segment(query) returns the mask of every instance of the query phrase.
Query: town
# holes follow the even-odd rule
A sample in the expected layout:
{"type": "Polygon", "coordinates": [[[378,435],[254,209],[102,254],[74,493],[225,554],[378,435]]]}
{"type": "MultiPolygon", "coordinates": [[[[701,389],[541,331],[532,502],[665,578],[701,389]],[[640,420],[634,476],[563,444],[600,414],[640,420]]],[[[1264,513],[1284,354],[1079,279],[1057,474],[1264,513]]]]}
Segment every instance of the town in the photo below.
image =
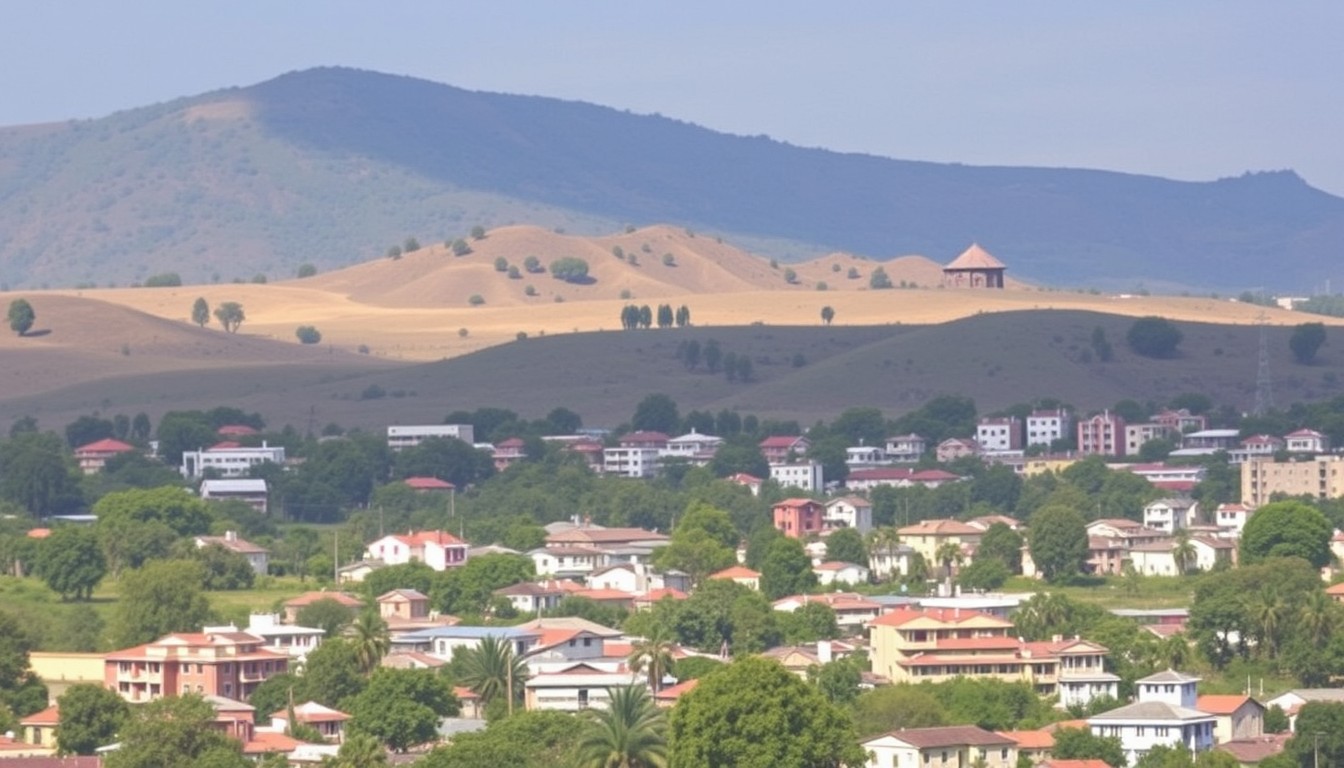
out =
{"type": "Polygon", "coordinates": [[[728,412],[682,414],[667,396],[649,395],[621,428],[594,431],[562,407],[534,423],[495,408],[450,414],[443,424],[389,425],[384,434],[267,432],[259,417],[230,408],[165,414],[151,440],[148,419],[81,417],[60,437],[19,421],[0,447],[0,472],[9,509],[1,551],[12,584],[42,582],[84,625],[37,626],[26,612],[2,620],[8,645],[27,657],[0,680],[13,732],[0,743],[0,760],[79,759],[75,765],[142,765],[155,748],[217,750],[265,765],[361,765],[414,759],[425,765],[472,765],[472,749],[501,755],[513,727],[549,728],[538,743],[512,746],[520,763],[608,748],[595,733],[639,733],[642,766],[667,759],[669,737],[697,755],[692,764],[733,764],[706,719],[748,717],[755,691],[778,688],[811,744],[847,765],[912,766],[1290,765],[1335,743],[1316,736],[1341,721],[1343,585],[1332,586],[1344,557],[1344,456],[1334,451],[1341,401],[1240,418],[1191,394],[1164,408],[1127,402],[1088,416],[1049,400],[979,418],[973,403],[945,395],[894,421],[861,407],[808,429],[728,412]],[[190,720],[219,739],[165,746],[161,718],[190,720]],[[119,598],[107,621],[87,607],[111,589],[119,598]]]}

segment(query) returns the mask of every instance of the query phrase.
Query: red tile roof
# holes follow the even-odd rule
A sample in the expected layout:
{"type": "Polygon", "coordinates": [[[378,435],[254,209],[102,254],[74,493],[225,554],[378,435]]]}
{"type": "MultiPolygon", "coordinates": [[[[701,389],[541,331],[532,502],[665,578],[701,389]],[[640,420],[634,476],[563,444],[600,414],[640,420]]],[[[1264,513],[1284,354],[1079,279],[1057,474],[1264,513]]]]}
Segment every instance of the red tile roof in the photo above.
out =
{"type": "Polygon", "coordinates": [[[749,578],[747,579],[759,578],[761,574],[751,569],[738,565],[740,566],[733,566],[710,575],[709,578],[714,579],[736,579],[749,578]]]}
{"type": "Polygon", "coordinates": [[[684,681],[663,689],[654,694],[653,698],[657,701],[666,702],[674,702],[682,695],[694,689],[699,683],[699,678],[684,681]]]}
{"type": "Polygon", "coordinates": [[[869,622],[869,626],[881,626],[900,627],[918,620],[930,620],[945,624],[958,624],[974,620],[986,620],[996,627],[1012,627],[1012,623],[978,611],[950,608],[922,609],[900,608],[883,615],[869,622]]]}
{"type": "Polygon", "coordinates": [[[119,440],[108,438],[87,444],[75,449],[74,454],[77,456],[84,453],[120,453],[134,451],[135,447],[119,440]]]}
{"type": "Polygon", "coordinates": [[[416,490],[450,490],[455,488],[454,484],[437,478],[429,477],[405,477],[404,484],[416,490]]]}
{"type": "Polygon", "coordinates": [[[995,733],[1015,741],[1020,749],[1037,750],[1048,750],[1053,748],[1055,742],[1053,734],[1042,730],[1028,730],[1024,731],[999,731],[995,733]]]}
{"type": "Polygon", "coordinates": [[[246,436],[258,434],[258,430],[248,425],[226,425],[219,427],[216,431],[218,435],[225,436],[246,436]]]}
{"type": "Polygon", "coordinates": [[[1200,711],[1216,715],[1230,715],[1249,701],[1253,701],[1252,697],[1245,695],[1218,695],[1209,694],[1198,696],[1195,708],[1200,711]]]}

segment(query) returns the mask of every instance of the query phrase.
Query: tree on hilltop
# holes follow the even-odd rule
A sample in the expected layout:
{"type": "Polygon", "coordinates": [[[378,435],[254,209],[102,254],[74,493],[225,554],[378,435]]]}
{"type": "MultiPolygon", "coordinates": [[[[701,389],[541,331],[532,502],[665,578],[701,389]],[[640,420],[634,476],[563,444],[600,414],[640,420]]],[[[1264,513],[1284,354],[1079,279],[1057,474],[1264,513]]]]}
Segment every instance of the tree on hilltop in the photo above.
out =
{"type": "Polygon", "coordinates": [[[1295,359],[1299,364],[1308,365],[1314,362],[1318,350],[1326,341],[1326,330],[1324,324],[1320,322],[1298,324],[1300,325],[1295,326],[1289,341],[1289,345],[1295,359]]]}
{"type": "Polygon", "coordinates": [[[10,328],[20,336],[24,336],[31,328],[35,320],[36,315],[30,303],[25,299],[20,298],[12,301],[8,311],[8,317],[10,328]]]}
{"type": "Polygon", "coordinates": [[[202,297],[198,297],[195,301],[192,308],[192,322],[203,328],[209,323],[210,313],[210,309],[206,300],[202,297]]]}
{"type": "Polygon", "coordinates": [[[1127,343],[1134,352],[1142,356],[1157,359],[1170,358],[1176,356],[1178,344],[1183,340],[1183,333],[1170,321],[1162,317],[1150,316],[1135,321],[1126,335],[1127,343]]]}

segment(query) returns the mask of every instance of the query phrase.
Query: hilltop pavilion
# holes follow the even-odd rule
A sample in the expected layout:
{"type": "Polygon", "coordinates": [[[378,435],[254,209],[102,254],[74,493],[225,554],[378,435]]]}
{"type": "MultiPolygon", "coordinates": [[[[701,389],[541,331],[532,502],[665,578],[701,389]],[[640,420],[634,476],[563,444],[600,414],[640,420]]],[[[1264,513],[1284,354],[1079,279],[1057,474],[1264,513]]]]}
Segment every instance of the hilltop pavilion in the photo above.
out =
{"type": "Polygon", "coordinates": [[[947,287],[960,288],[992,288],[1003,289],[1006,266],[1000,261],[977,244],[973,244],[952,262],[943,267],[943,285],[947,287]]]}

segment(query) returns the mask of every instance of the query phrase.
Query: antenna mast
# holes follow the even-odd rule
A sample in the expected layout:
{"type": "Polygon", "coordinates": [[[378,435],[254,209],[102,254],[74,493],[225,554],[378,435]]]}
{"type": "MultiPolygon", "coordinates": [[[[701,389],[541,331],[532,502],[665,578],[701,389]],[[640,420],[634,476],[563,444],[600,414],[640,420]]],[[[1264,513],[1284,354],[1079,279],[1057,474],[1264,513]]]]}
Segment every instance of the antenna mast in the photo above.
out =
{"type": "Polygon", "coordinates": [[[1257,318],[1260,328],[1258,364],[1256,383],[1256,394],[1253,414],[1257,416],[1262,416],[1274,407],[1273,384],[1269,358],[1267,328],[1267,316],[1262,309],[1257,318]]]}

